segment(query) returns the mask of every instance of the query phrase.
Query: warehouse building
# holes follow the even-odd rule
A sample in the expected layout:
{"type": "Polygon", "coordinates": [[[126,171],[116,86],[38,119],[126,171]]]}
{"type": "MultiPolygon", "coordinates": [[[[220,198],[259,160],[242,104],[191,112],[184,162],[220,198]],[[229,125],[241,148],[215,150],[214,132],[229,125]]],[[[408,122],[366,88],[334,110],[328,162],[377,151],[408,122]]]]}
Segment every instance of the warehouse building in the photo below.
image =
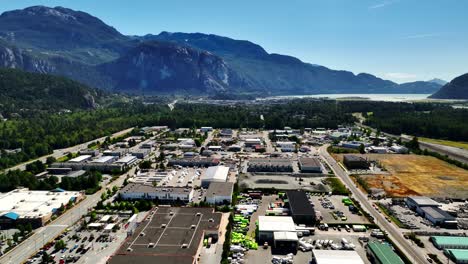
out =
{"type": "Polygon", "coordinates": [[[105,150],[103,153],[103,155],[108,156],[112,156],[121,157],[125,155],[129,152],[129,150],[125,148],[116,148],[118,149],[109,150],[105,150]]]}
{"type": "Polygon", "coordinates": [[[209,132],[213,131],[213,127],[201,127],[200,130],[202,132],[209,132]]]}
{"type": "Polygon", "coordinates": [[[206,203],[216,205],[221,204],[231,204],[232,202],[233,187],[233,183],[229,182],[211,182],[206,192],[206,203]]]}
{"type": "Polygon", "coordinates": [[[372,263],[375,264],[405,264],[402,260],[393,250],[388,244],[385,244],[377,242],[369,242],[366,247],[366,251],[367,255],[372,263]]]}
{"type": "Polygon", "coordinates": [[[104,163],[83,162],[77,163],[65,162],[61,163],[57,162],[59,163],[53,163],[47,170],[51,172],[51,173],[55,173],[61,170],[65,171],[80,170],[84,170],[88,171],[90,170],[94,170],[105,173],[108,173],[116,171],[122,171],[124,167],[123,164],[119,164],[111,163],[112,164],[104,163]]]}
{"type": "Polygon", "coordinates": [[[209,184],[213,182],[226,182],[229,174],[229,167],[221,166],[211,166],[213,167],[209,167],[201,177],[201,186],[204,188],[208,188],[209,184]]]}
{"type": "Polygon", "coordinates": [[[444,254],[455,263],[458,264],[467,264],[468,262],[468,250],[456,249],[449,249],[444,251],[444,254]]]}
{"type": "Polygon", "coordinates": [[[95,149],[82,149],[84,150],[80,150],[79,153],[81,155],[90,155],[94,157],[98,156],[99,154],[99,150],[95,149]]]}
{"type": "Polygon", "coordinates": [[[368,161],[364,158],[359,156],[353,155],[344,155],[343,162],[345,166],[349,169],[365,169],[365,170],[369,169],[370,165],[368,161]]]}
{"type": "Polygon", "coordinates": [[[83,197],[82,193],[75,191],[64,191],[60,189],[52,191],[32,191],[26,188],[22,189],[17,189],[0,195],[0,226],[3,228],[8,228],[16,226],[18,224],[25,224],[29,223],[34,227],[39,227],[47,223],[62,205],[66,205],[71,201],[75,202],[81,200],[83,197]]]}
{"type": "Polygon", "coordinates": [[[293,170],[292,162],[288,159],[280,159],[274,158],[272,159],[258,158],[256,159],[250,159],[248,165],[248,172],[292,172],[293,170]]]}
{"type": "Polygon", "coordinates": [[[456,228],[458,223],[457,224],[456,218],[452,216],[438,207],[426,206],[420,208],[423,217],[430,221],[433,224],[439,226],[456,228]]]}
{"type": "Polygon", "coordinates": [[[78,163],[87,161],[91,160],[92,156],[90,155],[81,155],[77,157],[69,160],[68,162],[74,163],[78,163]]]}
{"type": "Polygon", "coordinates": [[[268,242],[273,245],[274,239],[274,232],[296,232],[295,224],[292,217],[286,216],[258,216],[258,239],[260,243],[268,242]]]}
{"type": "Polygon", "coordinates": [[[126,200],[157,200],[160,202],[171,203],[175,203],[179,202],[184,203],[189,203],[192,201],[194,192],[192,188],[178,187],[165,187],[149,185],[134,183],[129,183],[123,188],[119,191],[120,198],[126,200]]]}
{"type": "Polygon", "coordinates": [[[262,145],[262,143],[261,139],[257,138],[249,138],[245,139],[244,145],[245,147],[249,147],[249,148],[253,147],[257,145],[262,145]]]}
{"type": "Polygon", "coordinates": [[[420,214],[423,214],[422,207],[440,207],[440,204],[432,199],[427,197],[421,196],[412,196],[406,198],[405,201],[407,205],[410,209],[415,211],[420,214]]]}
{"type": "Polygon", "coordinates": [[[298,240],[297,232],[286,232],[280,231],[282,232],[274,232],[273,235],[273,247],[275,252],[290,253],[296,253],[297,251],[298,244],[299,238],[298,240]]]}
{"type": "Polygon", "coordinates": [[[317,158],[300,158],[299,161],[299,167],[302,173],[322,173],[322,166],[320,162],[317,158]]]}
{"type": "Polygon", "coordinates": [[[130,151],[130,154],[138,158],[139,159],[143,159],[149,156],[150,152],[151,154],[151,149],[143,148],[139,148],[141,149],[137,149],[130,151]]]}
{"type": "Polygon", "coordinates": [[[173,166],[192,167],[203,167],[216,166],[220,163],[218,159],[208,158],[184,158],[182,159],[170,159],[168,163],[169,166],[173,166]]]}
{"type": "Polygon", "coordinates": [[[312,252],[313,257],[312,264],[335,264],[339,263],[354,264],[364,264],[364,262],[357,252],[355,251],[333,250],[321,250],[313,249],[312,252]]]}
{"type": "Polygon", "coordinates": [[[452,236],[432,236],[430,239],[436,248],[441,249],[468,249],[468,237],[452,236]]]}
{"type": "Polygon", "coordinates": [[[315,210],[313,205],[310,202],[305,192],[301,191],[287,191],[286,194],[288,201],[290,211],[293,219],[296,224],[303,224],[309,226],[315,225],[316,219],[315,210]]]}
{"type": "Polygon", "coordinates": [[[122,164],[125,167],[129,167],[137,163],[138,162],[138,158],[136,156],[128,155],[121,158],[114,163],[118,164],[122,164]]]}
{"type": "Polygon", "coordinates": [[[118,158],[114,156],[103,156],[99,158],[92,161],[94,163],[98,163],[102,164],[107,163],[111,163],[113,162],[118,158]]]}

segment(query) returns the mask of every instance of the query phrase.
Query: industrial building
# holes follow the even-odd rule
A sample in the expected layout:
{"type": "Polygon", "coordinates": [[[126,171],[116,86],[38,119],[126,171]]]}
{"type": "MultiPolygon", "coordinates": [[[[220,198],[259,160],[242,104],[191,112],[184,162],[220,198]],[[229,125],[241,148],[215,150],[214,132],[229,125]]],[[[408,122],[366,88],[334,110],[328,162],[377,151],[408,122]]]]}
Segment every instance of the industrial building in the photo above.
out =
{"type": "Polygon", "coordinates": [[[339,145],[344,148],[359,149],[362,144],[365,147],[369,147],[373,144],[372,143],[359,141],[344,141],[339,144],[339,145]]]}
{"type": "Polygon", "coordinates": [[[79,153],[81,155],[90,155],[94,157],[98,156],[99,154],[99,150],[95,149],[82,149],[84,150],[80,150],[79,153]]]}
{"type": "Polygon", "coordinates": [[[231,129],[222,129],[219,134],[222,137],[232,137],[233,135],[233,130],[231,129]]]}
{"type": "Polygon", "coordinates": [[[98,163],[102,164],[107,163],[111,163],[115,161],[116,159],[117,161],[117,157],[113,156],[103,156],[99,158],[91,161],[94,163],[98,163]]]}
{"type": "Polygon", "coordinates": [[[281,159],[275,158],[271,159],[263,158],[257,158],[255,159],[250,159],[248,165],[248,172],[292,172],[293,170],[292,164],[291,160],[287,159],[281,159]]]}
{"type": "Polygon", "coordinates": [[[25,224],[29,223],[34,227],[40,227],[47,223],[56,212],[62,205],[66,205],[71,201],[77,201],[82,199],[83,197],[82,193],[76,191],[70,192],[59,189],[52,191],[32,191],[26,188],[22,189],[17,189],[0,195],[0,226],[3,228],[13,227],[18,224],[25,224]]]}
{"type": "Polygon", "coordinates": [[[203,188],[207,188],[212,182],[226,182],[229,174],[229,167],[221,166],[211,166],[213,167],[209,167],[201,177],[201,185],[203,188]]]}
{"type": "Polygon", "coordinates": [[[257,145],[262,145],[262,142],[260,138],[247,138],[246,140],[245,138],[244,146],[247,147],[251,148],[257,145]]]}
{"type": "Polygon", "coordinates": [[[408,148],[404,147],[405,146],[394,145],[390,147],[390,150],[398,154],[405,154],[409,152],[408,148]]]}
{"type": "Polygon", "coordinates": [[[206,192],[206,202],[209,204],[217,205],[218,204],[231,204],[232,200],[233,188],[234,184],[230,182],[211,182],[206,192]]]}
{"type": "Polygon", "coordinates": [[[428,220],[433,224],[439,226],[456,228],[458,223],[457,224],[456,218],[452,216],[438,207],[426,206],[419,208],[422,213],[421,215],[428,220]]]}
{"type": "Polygon", "coordinates": [[[385,154],[389,151],[388,150],[386,147],[376,146],[372,146],[367,149],[369,153],[385,154]]]}
{"type": "Polygon", "coordinates": [[[81,163],[62,162],[62,163],[58,162],[52,164],[51,167],[50,167],[46,169],[52,173],[56,173],[60,170],[65,171],[80,170],[84,170],[88,171],[91,170],[95,170],[101,172],[109,173],[115,171],[121,171],[125,168],[123,164],[107,163],[79,162],[81,163]]]}
{"type": "Polygon", "coordinates": [[[448,249],[444,251],[444,254],[455,263],[458,264],[467,264],[468,262],[468,250],[458,249],[448,249]]]}
{"type": "Polygon", "coordinates": [[[123,157],[122,157],[115,162],[117,164],[121,164],[126,167],[129,167],[137,163],[138,162],[138,158],[136,156],[128,155],[123,157]]]}
{"type": "Polygon", "coordinates": [[[201,127],[200,130],[202,132],[209,132],[213,131],[213,127],[201,127]]]}
{"type": "Polygon", "coordinates": [[[349,169],[365,169],[365,170],[369,169],[370,165],[368,161],[364,158],[359,156],[353,155],[344,155],[343,162],[345,166],[349,169]]]}
{"type": "Polygon", "coordinates": [[[139,148],[141,149],[137,149],[130,151],[130,154],[138,158],[139,159],[143,159],[149,156],[151,152],[151,149],[145,148],[139,148]]]}
{"type": "Polygon", "coordinates": [[[153,200],[157,200],[161,202],[173,203],[180,202],[184,203],[188,203],[192,201],[194,192],[192,188],[180,187],[165,187],[134,183],[129,183],[123,188],[119,192],[120,198],[127,200],[136,200],[140,199],[153,200]]]}
{"type": "Polygon", "coordinates": [[[182,159],[170,159],[168,163],[169,166],[173,166],[192,167],[203,167],[216,166],[220,163],[218,159],[208,158],[184,158],[182,159]]]}
{"type": "Polygon", "coordinates": [[[405,199],[405,201],[407,205],[410,209],[415,211],[420,214],[422,214],[423,213],[421,209],[423,207],[440,207],[440,204],[432,199],[427,197],[421,196],[410,196],[405,199]]]}
{"type": "Polygon", "coordinates": [[[404,263],[400,257],[393,251],[392,247],[391,247],[387,244],[376,242],[369,242],[366,247],[366,252],[368,257],[372,263],[377,264],[404,264],[404,263]]]}
{"type": "Polygon", "coordinates": [[[91,160],[92,156],[90,155],[81,155],[77,157],[69,160],[68,162],[75,163],[83,162],[91,160]]]}
{"type": "Polygon", "coordinates": [[[309,226],[314,225],[316,221],[316,218],[314,206],[310,202],[305,192],[301,191],[287,191],[286,194],[288,201],[290,212],[293,219],[296,224],[303,224],[309,226]]]}
{"type": "Polygon", "coordinates": [[[273,247],[277,253],[279,251],[286,253],[296,253],[297,251],[298,244],[299,238],[298,240],[297,232],[286,232],[280,231],[282,232],[274,232],[273,235],[273,247]]]}
{"type": "Polygon", "coordinates": [[[312,252],[313,257],[312,264],[335,264],[339,263],[354,264],[363,264],[365,263],[356,251],[334,250],[321,250],[313,249],[312,252]]]}
{"type": "Polygon", "coordinates": [[[105,150],[103,153],[103,155],[110,156],[114,156],[121,157],[127,154],[130,151],[126,148],[116,148],[118,149],[109,150],[105,150]]]}
{"type": "Polygon", "coordinates": [[[292,217],[286,216],[258,216],[258,239],[260,243],[266,242],[273,243],[274,241],[274,232],[292,232],[296,233],[295,225],[292,217]]]}
{"type": "Polygon", "coordinates": [[[316,158],[300,158],[299,161],[299,167],[302,173],[322,173],[322,166],[320,161],[316,158]]]}
{"type": "Polygon", "coordinates": [[[145,220],[144,224],[138,225],[134,231],[128,236],[127,241],[134,241],[134,243],[122,243],[120,248],[108,259],[107,263],[114,264],[121,264],[136,263],[145,264],[154,263],[177,264],[189,264],[200,263],[197,259],[200,247],[203,243],[204,239],[212,238],[213,242],[217,242],[222,214],[215,212],[213,208],[170,207],[164,207],[160,206],[153,209],[151,214],[145,220]]]}
{"type": "Polygon", "coordinates": [[[468,249],[468,237],[452,236],[431,236],[430,239],[436,248],[441,249],[468,249]]]}

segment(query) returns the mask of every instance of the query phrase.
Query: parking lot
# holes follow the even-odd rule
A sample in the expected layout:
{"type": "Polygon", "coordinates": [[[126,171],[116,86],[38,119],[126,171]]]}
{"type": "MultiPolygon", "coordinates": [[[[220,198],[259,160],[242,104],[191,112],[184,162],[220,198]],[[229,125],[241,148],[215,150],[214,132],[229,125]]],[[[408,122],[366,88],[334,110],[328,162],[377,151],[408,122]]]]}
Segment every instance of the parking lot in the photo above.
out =
{"type": "Polygon", "coordinates": [[[309,198],[315,206],[315,210],[319,210],[323,218],[322,222],[329,224],[368,224],[369,222],[365,217],[356,212],[353,213],[341,200],[346,196],[334,195],[330,196],[326,195],[320,195],[310,195],[309,198]]]}

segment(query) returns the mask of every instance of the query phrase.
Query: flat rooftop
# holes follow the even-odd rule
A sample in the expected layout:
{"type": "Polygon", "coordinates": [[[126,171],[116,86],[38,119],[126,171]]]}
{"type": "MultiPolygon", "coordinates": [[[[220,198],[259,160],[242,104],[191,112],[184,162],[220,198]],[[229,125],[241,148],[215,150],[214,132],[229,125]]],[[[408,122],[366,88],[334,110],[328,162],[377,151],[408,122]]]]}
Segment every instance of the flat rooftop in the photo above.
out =
{"type": "Polygon", "coordinates": [[[218,231],[221,218],[221,213],[215,213],[212,208],[167,207],[159,207],[148,214],[147,218],[139,225],[132,236],[128,237],[117,252],[109,259],[108,263],[113,264],[126,264],[130,263],[151,264],[155,263],[174,264],[192,264],[195,260],[198,249],[201,244],[205,231],[218,231]],[[154,243],[154,247],[149,247],[149,243],[154,243]],[[182,248],[183,243],[187,245],[187,248],[182,248]],[[129,247],[133,251],[126,251],[129,247]],[[199,211],[201,216],[196,216],[199,211]],[[163,223],[166,227],[162,228],[163,223]]]}
{"type": "Polygon", "coordinates": [[[10,212],[14,212],[21,217],[40,217],[49,214],[54,210],[59,208],[62,204],[66,205],[71,199],[82,195],[78,192],[65,192],[37,191],[33,191],[26,189],[17,189],[6,193],[0,194],[0,216],[10,212]]]}
{"type": "Polygon", "coordinates": [[[233,192],[233,188],[234,184],[230,182],[211,182],[206,192],[206,197],[219,196],[231,196],[233,192]]]}
{"type": "Polygon", "coordinates": [[[360,257],[356,251],[338,250],[319,250],[313,249],[312,252],[317,264],[334,264],[338,263],[355,264],[364,264],[364,262],[361,257],[360,257]]]}
{"type": "Polygon", "coordinates": [[[305,192],[301,191],[287,191],[286,193],[289,203],[292,215],[310,215],[315,216],[315,211],[314,207],[310,202],[305,192]]]}
{"type": "Polygon", "coordinates": [[[291,232],[295,232],[296,230],[294,222],[291,216],[260,216],[258,217],[259,227],[259,231],[269,231],[276,232],[280,231],[291,232]]]}
{"type": "Polygon", "coordinates": [[[422,196],[411,196],[407,198],[407,199],[411,200],[420,206],[440,206],[439,203],[428,197],[422,196]]]}
{"type": "Polygon", "coordinates": [[[433,236],[430,238],[434,241],[439,245],[454,245],[468,247],[468,237],[452,236],[433,236]]]}
{"type": "Polygon", "coordinates": [[[321,165],[320,161],[316,158],[300,158],[299,161],[301,165],[301,166],[306,167],[321,167],[321,165]]]}
{"type": "Polygon", "coordinates": [[[129,183],[123,188],[118,192],[121,193],[149,193],[162,192],[166,192],[174,194],[178,194],[189,193],[192,189],[193,188],[179,187],[155,186],[147,184],[135,183],[129,183]]]}

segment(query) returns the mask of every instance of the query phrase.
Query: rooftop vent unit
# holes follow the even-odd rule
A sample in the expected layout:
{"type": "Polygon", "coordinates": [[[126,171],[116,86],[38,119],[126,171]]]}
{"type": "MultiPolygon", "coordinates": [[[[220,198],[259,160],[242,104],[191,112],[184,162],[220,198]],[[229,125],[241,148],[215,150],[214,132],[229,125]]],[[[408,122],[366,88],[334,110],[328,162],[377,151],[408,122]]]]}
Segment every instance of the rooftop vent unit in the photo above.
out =
{"type": "Polygon", "coordinates": [[[188,244],[182,244],[181,248],[187,248],[188,246],[188,244]]]}

